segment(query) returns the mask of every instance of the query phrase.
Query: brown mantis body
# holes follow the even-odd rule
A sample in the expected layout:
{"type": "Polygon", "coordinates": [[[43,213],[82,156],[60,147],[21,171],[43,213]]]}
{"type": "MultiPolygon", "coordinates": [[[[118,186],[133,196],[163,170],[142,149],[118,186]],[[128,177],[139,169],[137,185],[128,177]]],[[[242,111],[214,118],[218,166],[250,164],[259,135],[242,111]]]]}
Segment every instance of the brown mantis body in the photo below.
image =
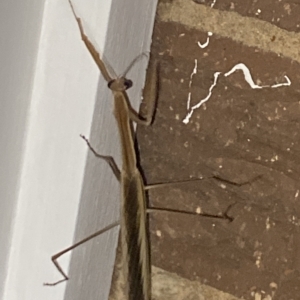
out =
{"type": "MultiPolygon", "coordinates": [[[[149,248],[147,235],[146,204],[145,190],[142,178],[137,166],[134,144],[134,133],[132,121],[147,125],[151,123],[151,117],[145,120],[140,118],[131,107],[129,101],[126,90],[132,86],[132,82],[124,77],[112,79],[98,53],[83,31],[81,20],[77,17],[72,4],[69,0],[74,15],[77,21],[80,31],[82,39],[100,70],[103,76],[108,83],[108,87],[112,90],[114,98],[114,114],[117,122],[121,144],[123,165],[121,172],[116,165],[112,157],[97,154],[90,145],[87,139],[84,138],[95,155],[107,161],[112,169],[117,178],[121,182],[122,190],[122,201],[121,205],[122,209],[120,222],[121,228],[121,238],[124,267],[127,280],[127,298],[131,300],[151,300],[151,276],[149,256],[149,248]]],[[[64,278],[56,283],[46,285],[54,285],[60,282],[67,280],[68,276],[64,273],[57,261],[58,257],[85,242],[119,224],[114,223],[80,242],[53,256],[52,259],[55,265],[64,278]]],[[[154,85],[150,82],[149,86],[155,86],[156,79],[155,72],[153,77],[154,85]]],[[[155,97],[153,100],[152,112],[154,108],[155,97]]],[[[155,89],[151,94],[156,97],[155,89]]]]}
{"type": "MultiPolygon", "coordinates": [[[[151,273],[149,249],[147,230],[147,215],[146,199],[144,182],[137,166],[137,161],[134,143],[134,138],[133,121],[140,124],[150,125],[155,106],[157,83],[157,68],[156,64],[153,65],[154,69],[147,85],[145,95],[151,95],[147,107],[149,111],[146,119],[140,118],[138,114],[132,109],[127,95],[126,90],[132,86],[132,82],[124,77],[113,79],[107,70],[104,63],[101,59],[99,54],[84,32],[81,21],[77,16],[70,0],[69,1],[70,5],[79,27],[82,39],[89,51],[113,93],[114,99],[114,113],[118,127],[122,152],[122,160],[123,164],[120,172],[112,157],[98,154],[91,146],[86,138],[82,136],[84,138],[92,152],[98,157],[105,160],[109,164],[120,183],[122,188],[121,219],[120,223],[121,227],[121,238],[123,262],[125,275],[127,279],[126,295],[126,299],[131,300],[151,300],[151,273]]],[[[68,277],[57,262],[58,258],[65,253],[108,230],[118,225],[119,221],[110,225],[68,248],[58,253],[51,258],[59,272],[63,275],[63,279],[54,283],[48,283],[45,285],[55,285],[68,279],[68,277]]],[[[232,220],[227,214],[230,206],[222,216],[215,216],[204,214],[200,215],[223,219],[232,220]]],[[[215,175],[211,177],[218,179],[215,175]]],[[[200,214],[187,212],[191,214],[200,214]]]]}
{"type": "MultiPolygon", "coordinates": [[[[118,127],[122,152],[122,161],[123,163],[121,173],[114,162],[110,164],[116,176],[121,181],[121,197],[122,201],[121,206],[121,237],[123,265],[127,280],[127,289],[128,299],[133,300],[151,300],[151,276],[149,254],[149,248],[147,235],[146,208],[146,198],[144,186],[142,178],[137,166],[134,144],[134,133],[132,121],[149,125],[151,122],[151,117],[147,120],[140,119],[131,107],[129,101],[126,90],[132,86],[132,82],[124,77],[112,79],[98,53],[88,39],[83,30],[81,20],[76,15],[71,2],[70,3],[71,7],[79,27],[82,39],[91,54],[113,93],[114,99],[114,113],[118,127]]],[[[156,80],[154,72],[154,75],[153,81],[148,86],[155,86],[156,80]]],[[[96,156],[105,159],[105,157],[96,153],[88,144],[96,156]]],[[[156,91],[152,94],[156,98],[156,91]]],[[[155,103],[155,98],[150,102],[155,103]]],[[[154,110],[154,103],[152,108],[154,110]]]]}

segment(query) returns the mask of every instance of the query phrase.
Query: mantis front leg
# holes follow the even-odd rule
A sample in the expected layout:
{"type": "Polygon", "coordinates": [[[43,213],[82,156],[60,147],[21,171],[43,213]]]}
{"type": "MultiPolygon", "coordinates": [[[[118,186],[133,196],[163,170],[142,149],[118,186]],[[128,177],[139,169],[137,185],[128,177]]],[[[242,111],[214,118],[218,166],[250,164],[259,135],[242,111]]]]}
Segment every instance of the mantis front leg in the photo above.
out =
{"type": "Polygon", "coordinates": [[[143,98],[145,99],[146,109],[147,111],[145,117],[141,117],[131,106],[129,109],[129,116],[131,120],[140,125],[150,126],[152,122],[155,114],[155,111],[156,103],[158,96],[159,86],[158,75],[159,69],[159,65],[157,61],[152,62],[151,59],[148,68],[149,69],[147,79],[146,77],[145,87],[143,93],[143,98]]]}

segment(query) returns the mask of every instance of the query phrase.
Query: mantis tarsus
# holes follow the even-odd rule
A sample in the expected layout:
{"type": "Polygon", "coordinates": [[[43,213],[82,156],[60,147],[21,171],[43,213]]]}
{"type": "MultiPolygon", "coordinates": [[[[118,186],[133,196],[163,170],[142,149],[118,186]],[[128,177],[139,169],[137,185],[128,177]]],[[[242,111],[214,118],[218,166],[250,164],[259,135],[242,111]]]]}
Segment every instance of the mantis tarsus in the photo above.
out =
{"type": "MultiPolygon", "coordinates": [[[[62,274],[63,279],[54,283],[46,283],[46,285],[54,285],[69,279],[57,261],[60,256],[89,240],[114,227],[121,224],[121,238],[124,266],[127,279],[127,298],[130,300],[151,300],[151,277],[148,240],[147,233],[147,215],[146,199],[144,182],[137,166],[137,161],[134,143],[134,137],[133,122],[145,125],[150,125],[152,120],[155,104],[157,88],[157,63],[152,65],[152,71],[144,92],[148,96],[147,103],[148,113],[146,118],[142,118],[131,106],[127,95],[126,90],[132,86],[132,82],[123,76],[113,79],[108,72],[106,67],[99,54],[84,32],[81,20],[76,14],[71,1],[69,0],[71,8],[78,25],[82,39],[93,58],[104,78],[108,82],[108,86],[112,91],[114,98],[114,113],[118,127],[122,152],[122,161],[123,163],[121,172],[112,157],[98,154],[92,147],[87,139],[82,136],[87,143],[91,151],[98,157],[105,160],[110,166],[116,177],[120,182],[122,188],[121,221],[110,225],[68,248],[58,253],[51,258],[58,271],[62,274]]],[[[230,208],[222,215],[211,215],[188,212],[186,213],[222,219],[233,220],[226,214],[230,208]]],[[[179,211],[169,209],[168,212],[177,212],[179,211]]],[[[218,179],[215,175],[210,178],[218,179]]]]}

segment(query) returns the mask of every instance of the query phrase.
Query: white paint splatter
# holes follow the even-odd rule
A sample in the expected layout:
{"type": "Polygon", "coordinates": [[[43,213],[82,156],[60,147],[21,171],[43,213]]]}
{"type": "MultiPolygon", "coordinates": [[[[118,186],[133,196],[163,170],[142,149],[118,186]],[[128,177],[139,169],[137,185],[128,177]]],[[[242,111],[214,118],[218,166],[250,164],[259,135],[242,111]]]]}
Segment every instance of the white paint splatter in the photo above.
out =
{"type": "Polygon", "coordinates": [[[284,76],[287,81],[288,82],[278,84],[270,85],[272,86],[267,85],[263,86],[258,86],[260,85],[255,84],[253,80],[249,69],[245,64],[241,63],[236,65],[235,65],[232,69],[223,75],[226,77],[230,75],[235,72],[235,71],[240,70],[243,72],[245,80],[250,86],[253,89],[271,88],[275,88],[283,86],[287,86],[291,85],[291,82],[288,76],[284,76]]]}
{"type": "Polygon", "coordinates": [[[216,86],[218,78],[221,73],[222,72],[215,72],[214,75],[214,81],[210,88],[209,87],[209,92],[207,96],[198,103],[192,107],[190,111],[187,115],[183,121],[183,123],[187,124],[193,113],[195,109],[199,108],[202,105],[207,101],[208,101],[211,96],[213,88],[216,86]]]}
{"type": "Polygon", "coordinates": [[[257,9],[256,13],[254,14],[257,16],[261,13],[261,9],[257,9]]]}
{"type": "Polygon", "coordinates": [[[268,231],[271,227],[270,219],[271,218],[267,217],[266,222],[266,230],[268,231]]]}
{"type": "Polygon", "coordinates": [[[211,5],[210,5],[212,9],[214,5],[215,5],[216,1],[217,0],[213,0],[213,1],[211,5]]]}
{"type": "Polygon", "coordinates": [[[198,63],[197,59],[195,59],[195,63],[194,68],[190,76],[189,88],[191,88],[192,80],[193,76],[197,73],[197,61],[198,63]]]}
{"type": "MultiPolygon", "coordinates": [[[[260,86],[261,85],[258,85],[254,82],[249,69],[245,64],[241,63],[235,65],[231,70],[223,74],[226,78],[227,77],[236,71],[240,70],[243,72],[245,81],[247,82],[252,89],[274,88],[278,88],[284,86],[290,86],[291,82],[288,76],[285,75],[286,82],[277,84],[260,86]]],[[[214,75],[214,81],[210,88],[209,87],[209,92],[207,96],[198,103],[192,107],[184,119],[183,122],[185,124],[189,123],[189,121],[195,109],[199,108],[202,104],[209,100],[211,96],[213,88],[216,86],[218,78],[221,73],[222,72],[215,72],[214,75]]],[[[189,93],[187,106],[189,111],[191,97],[191,93],[189,93]]],[[[193,73],[191,74],[191,78],[192,80],[193,73]]],[[[191,86],[191,82],[190,80],[190,84],[191,86]]]]}
{"type": "Polygon", "coordinates": [[[199,214],[203,213],[202,212],[202,210],[200,206],[199,205],[196,209],[196,213],[199,214]]]}
{"type": "MultiPolygon", "coordinates": [[[[214,34],[212,32],[208,32],[207,34],[207,38],[206,42],[202,44],[198,41],[198,46],[202,49],[206,48],[208,46],[210,37],[214,34]]],[[[212,9],[216,3],[216,0],[213,0],[213,1],[210,6],[212,9]]]]}
{"type": "Polygon", "coordinates": [[[258,269],[261,267],[262,253],[261,251],[256,251],[254,252],[254,256],[256,259],[255,264],[258,269]]]}
{"type": "MultiPolygon", "coordinates": [[[[195,60],[195,65],[193,70],[190,76],[189,86],[189,90],[191,89],[193,77],[197,72],[197,64],[198,62],[196,58],[195,60]]],[[[189,91],[187,103],[187,110],[191,109],[190,108],[191,95],[191,91],[189,91]]]]}
{"type": "Polygon", "coordinates": [[[275,88],[283,86],[290,86],[291,84],[291,82],[288,76],[285,75],[284,77],[287,81],[286,83],[282,83],[271,85],[271,88],[275,88]]]}
{"type": "Polygon", "coordinates": [[[197,43],[200,48],[203,49],[207,47],[209,43],[210,38],[213,34],[212,32],[208,32],[207,34],[207,38],[205,43],[201,44],[199,40],[198,43],[197,43]]]}
{"type": "Polygon", "coordinates": [[[188,95],[187,106],[187,110],[189,110],[190,106],[191,96],[191,92],[189,91],[188,95]]]}
{"type": "Polygon", "coordinates": [[[232,69],[223,75],[226,77],[230,75],[235,72],[235,71],[240,70],[243,72],[244,76],[245,79],[252,89],[260,89],[264,87],[255,84],[253,80],[250,72],[248,68],[245,64],[241,63],[236,65],[235,65],[232,69]]]}
{"type": "Polygon", "coordinates": [[[278,155],[274,155],[270,160],[272,162],[274,162],[279,160],[278,155]]]}

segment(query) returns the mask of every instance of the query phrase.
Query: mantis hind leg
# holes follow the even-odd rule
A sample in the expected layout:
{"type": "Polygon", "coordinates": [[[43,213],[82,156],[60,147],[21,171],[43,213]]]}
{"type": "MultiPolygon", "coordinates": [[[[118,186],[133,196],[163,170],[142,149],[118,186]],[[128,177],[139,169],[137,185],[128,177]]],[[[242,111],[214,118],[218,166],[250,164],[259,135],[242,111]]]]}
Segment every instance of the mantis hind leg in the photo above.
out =
{"type": "MultiPolygon", "coordinates": [[[[90,240],[115,227],[119,225],[119,222],[115,222],[98,231],[82,240],[67,248],[63,250],[52,256],[51,260],[59,272],[63,277],[61,280],[51,283],[44,283],[44,285],[49,286],[54,286],[60,283],[68,280],[69,278],[58,262],[58,258],[68,252],[90,240]]],[[[120,181],[120,175],[121,177],[120,171],[114,160],[112,156],[109,156],[98,154],[90,144],[88,139],[82,135],[81,136],[85,141],[90,149],[96,157],[100,158],[106,161],[111,168],[118,181],[120,181]]]]}
{"type": "Polygon", "coordinates": [[[115,222],[111,224],[102,229],[87,237],[82,240],[63,250],[52,256],[51,259],[53,263],[59,272],[63,277],[61,280],[51,283],[44,283],[45,286],[54,286],[60,283],[68,280],[69,278],[60,265],[57,261],[59,257],[90,240],[113,228],[119,225],[119,222],[115,222]]]}
{"type": "MultiPolygon", "coordinates": [[[[196,212],[190,211],[185,211],[173,209],[152,207],[147,209],[147,213],[158,212],[180,213],[183,214],[196,215],[209,218],[219,219],[223,219],[231,222],[235,219],[233,217],[229,216],[229,212],[232,208],[238,202],[234,202],[227,207],[225,211],[220,214],[214,215],[216,214],[211,214],[195,211],[196,212]]],[[[193,181],[201,181],[209,179],[212,179],[225,183],[240,187],[244,185],[250,184],[258,180],[263,176],[261,175],[255,176],[255,177],[247,181],[243,182],[234,182],[221,177],[216,175],[212,175],[212,176],[204,178],[197,178],[189,180],[185,180],[176,182],[171,182],[155,184],[145,186],[144,189],[147,190],[175,185],[179,183],[185,183],[193,181]]]]}

